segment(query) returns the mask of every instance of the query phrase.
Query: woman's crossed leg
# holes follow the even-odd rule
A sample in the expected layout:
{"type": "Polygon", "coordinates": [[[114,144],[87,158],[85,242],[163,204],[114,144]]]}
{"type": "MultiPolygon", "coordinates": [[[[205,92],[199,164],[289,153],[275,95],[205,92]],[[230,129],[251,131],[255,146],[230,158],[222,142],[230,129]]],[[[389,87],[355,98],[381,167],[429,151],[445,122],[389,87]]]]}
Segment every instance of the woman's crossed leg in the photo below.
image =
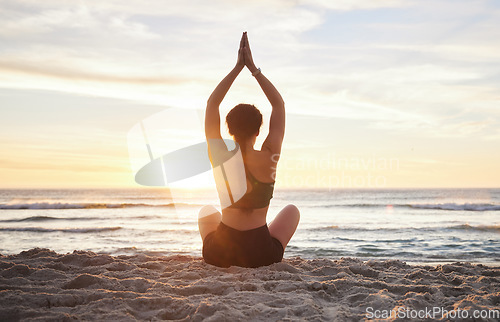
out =
{"type": "Polygon", "coordinates": [[[220,212],[214,207],[210,205],[206,205],[200,209],[198,216],[198,220],[199,232],[203,241],[207,235],[211,232],[216,230],[218,226],[221,221],[222,216],[220,212]]]}
{"type": "Polygon", "coordinates": [[[300,219],[300,213],[297,207],[293,204],[289,204],[283,208],[269,225],[269,229],[271,236],[277,239],[282,243],[283,249],[285,249],[296,230],[300,219]]]}

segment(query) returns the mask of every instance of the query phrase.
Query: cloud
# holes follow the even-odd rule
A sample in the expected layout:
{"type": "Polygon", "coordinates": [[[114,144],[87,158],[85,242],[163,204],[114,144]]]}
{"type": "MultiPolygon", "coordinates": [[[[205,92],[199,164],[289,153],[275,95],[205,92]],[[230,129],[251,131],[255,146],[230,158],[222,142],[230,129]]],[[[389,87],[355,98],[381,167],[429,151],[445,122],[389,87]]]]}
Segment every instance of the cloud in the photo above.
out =
{"type": "MultiPolygon", "coordinates": [[[[499,45],[484,38],[497,33],[496,12],[484,4],[460,2],[451,8],[450,2],[440,1],[430,8],[426,2],[386,0],[374,1],[236,1],[193,1],[187,2],[161,1],[84,1],[70,4],[61,0],[6,1],[0,14],[0,35],[4,41],[0,52],[1,84],[5,87],[29,87],[133,99],[162,104],[184,104],[202,106],[204,99],[235,60],[238,38],[242,30],[248,29],[254,54],[263,68],[288,98],[287,106],[294,113],[370,121],[370,126],[401,128],[437,127],[446,132],[442,118],[451,115],[458,115],[472,105],[479,106],[477,114],[488,114],[493,107],[497,85],[489,80],[499,45]],[[345,14],[344,24],[351,26],[364,37],[335,43],[336,35],[319,33],[318,38],[308,37],[322,26],[336,27],[337,14],[345,14]],[[376,12],[370,15],[370,9],[397,9],[390,18],[381,22],[376,12]],[[468,42],[476,34],[480,40],[471,47],[468,42]],[[489,13],[484,20],[477,21],[471,18],[489,13]],[[359,16],[354,13],[361,10],[368,11],[359,16]]],[[[253,97],[261,94],[259,89],[250,84],[254,80],[244,80],[238,83],[244,90],[234,89],[235,97],[253,97]]],[[[456,119],[456,125],[466,121],[456,119]]]]}
{"type": "Polygon", "coordinates": [[[155,1],[84,1],[71,3],[56,0],[38,1],[25,0],[21,1],[4,1],[0,14],[0,67],[4,72],[0,77],[1,86],[8,88],[35,88],[94,95],[125,98],[168,105],[194,98],[197,105],[201,100],[196,95],[207,95],[218,79],[221,70],[226,69],[235,61],[238,43],[242,31],[249,28],[253,47],[258,48],[255,52],[268,53],[282,57],[291,50],[300,51],[301,45],[297,34],[321,24],[321,13],[291,5],[288,1],[270,2],[242,2],[237,5],[229,1],[210,2],[202,1],[185,3],[176,1],[161,2],[155,1]]]}
{"type": "Polygon", "coordinates": [[[12,8],[4,10],[0,12],[0,35],[4,37],[16,37],[37,34],[48,34],[58,32],[62,30],[85,33],[91,32],[98,33],[112,33],[118,36],[131,37],[141,39],[157,39],[161,36],[150,31],[146,25],[128,20],[126,16],[118,14],[111,16],[105,13],[93,10],[84,5],[69,5],[66,2],[65,5],[52,8],[40,8],[37,4],[28,10],[22,10],[12,8]]]}
{"type": "Polygon", "coordinates": [[[315,6],[332,10],[346,11],[355,10],[366,10],[384,8],[395,8],[407,6],[411,5],[414,1],[402,0],[379,0],[375,1],[355,0],[339,0],[335,1],[325,0],[302,0],[298,3],[306,5],[315,6]]]}
{"type": "Polygon", "coordinates": [[[112,83],[143,84],[153,84],[160,85],[177,84],[185,82],[192,81],[192,79],[176,77],[157,77],[150,75],[140,76],[126,75],[122,76],[118,75],[95,72],[84,70],[63,66],[49,66],[32,63],[18,62],[14,61],[0,60],[0,70],[4,73],[14,73],[36,75],[59,78],[67,80],[73,80],[88,81],[102,83],[112,83]]]}

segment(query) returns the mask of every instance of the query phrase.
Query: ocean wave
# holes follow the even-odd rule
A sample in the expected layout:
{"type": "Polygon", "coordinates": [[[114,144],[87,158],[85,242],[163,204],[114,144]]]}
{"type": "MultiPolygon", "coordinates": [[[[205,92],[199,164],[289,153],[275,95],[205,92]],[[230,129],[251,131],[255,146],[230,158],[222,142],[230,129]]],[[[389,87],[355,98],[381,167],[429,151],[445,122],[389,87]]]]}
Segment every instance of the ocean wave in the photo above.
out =
{"type": "Polygon", "coordinates": [[[462,204],[452,203],[442,203],[440,204],[412,204],[407,206],[412,208],[423,209],[449,210],[455,210],[460,211],[458,210],[471,211],[500,211],[500,205],[496,204],[487,204],[481,203],[483,204],[467,203],[462,204]]]}
{"type": "Polygon", "coordinates": [[[122,229],[122,227],[108,227],[86,228],[52,228],[30,227],[16,227],[0,228],[0,231],[13,232],[28,232],[49,233],[53,232],[74,233],[94,233],[101,232],[114,231],[122,229]]]}
{"type": "Polygon", "coordinates": [[[367,232],[389,232],[393,233],[393,232],[410,230],[413,231],[417,231],[421,229],[428,230],[429,228],[391,228],[383,227],[375,228],[355,227],[343,226],[345,227],[334,225],[329,226],[315,227],[303,229],[306,231],[311,232],[325,232],[329,231],[350,232],[354,233],[367,232]]]}
{"type": "Polygon", "coordinates": [[[314,208],[386,208],[390,207],[395,208],[402,208],[425,209],[440,210],[463,211],[500,211],[500,204],[476,203],[465,203],[461,204],[457,203],[447,203],[425,204],[407,204],[401,203],[397,204],[365,203],[359,203],[345,204],[340,203],[336,204],[327,204],[308,206],[314,208]]]}
{"type": "Polygon", "coordinates": [[[385,207],[389,206],[386,204],[357,203],[349,204],[344,204],[341,203],[337,204],[328,204],[312,205],[308,207],[315,208],[335,208],[339,207],[358,208],[378,208],[385,207]]]}
{"type": "MultiPolygon", "coordinates": [[[[353,233],[366,232],[379,232],[381,233],[388,232],[392,233],[400,231],[401,232],[406,231],[414,233],[418,233],[420,231],[430,232],[434,231],[436,232],[444,230],[473,230],[487,232],[500,232],[500,225],[477,225],[477,226],[466,224],[462,224],[458,225],[449,226],[441,227],[420,227],[416,228],[412,227],[404,227],[392,228],[384,227],[376,228],[354,227],[343,227],[335,225],[326,226],[310,228],[304,230],[311,232],[332,231],[355,232],[353,233]]],[[[408,239],[408,242],[414,240],[408,239]]],[[[390,240],[393,242],[398,240],[390,240]]]]}
{"type": "Polygon", "coordinates": [[[200,204],[180,203],[156,204],[134,203],[58,203],[39,202],[37,203],[30,203],[8,204],[0,204],[0,209],[9,210],[37,209],[94,209],[121,208],[144,207],[174,207],[178,206],[187,207],[200,207],[200,204]]]}
{"type": "Polygon", "coordinates": [[[466,230],[485,231],[497,232],[500,233],[500,225],[479,225],[475,226],[467,224],[461,224],[463,225],[458,225],[449,227],[449,229],[466,230]]]}
{"type": "Polygon", "coordinates": [[[97,220],[101,220],[114,219],[112,220],[121,219],[156,219],[163,218],[162,216],[148,215],[142,215],[144,216],[121,217],[115,217],[117,216],[109,217],[105,217],[101,216],[97,217],[91,217],[87,216],[81,217],[63,217],[41,216],[31,216],[22,218],[10,219],[6,219],[0,220],[0,223],[28,222],[36,222],[59,221],[82,221],[97,220]]]}
{"type": "Polygon", "coordinates": [[[91,220],[100,219],[100,217],[73,217],[63,218],[59,217],[43,216],[29,216],[31,217],[27,217],[18,219],[10,219],[0,220],[0,222],[5,222],[3,223],[12,222],[42,222],[46,221],[67,220],[91,220]]]}

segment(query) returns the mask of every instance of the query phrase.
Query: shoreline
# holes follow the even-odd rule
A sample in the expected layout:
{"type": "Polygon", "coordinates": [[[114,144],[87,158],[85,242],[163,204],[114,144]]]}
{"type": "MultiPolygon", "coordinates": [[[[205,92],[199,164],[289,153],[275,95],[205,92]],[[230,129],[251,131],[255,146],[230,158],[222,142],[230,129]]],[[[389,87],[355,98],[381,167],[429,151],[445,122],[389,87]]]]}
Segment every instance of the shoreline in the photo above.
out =
{"type": "MultiPolygon", "coordinates": [[[[293,255],[287,256],[286,250],[283,260],[292,260],[296,259],[307,260],[318,260],[323,259],[335,261],[341,260],[345,258],[349,258],[359,260],[365,263],[371,261],[399,261],[411,266],[428,266],[433,267],[454,264],[463,264],[480,265],[492,268],[500,268],[500,261],[491,262],[487,261],[476,261],[452,259],[449,260],[443,259],[432,261],[413,260],[402,258],[371,257],[347,256],[310,257],[305,257],[298,255],[293,255]]],[[[178,256],[185,256],[190,257],[196,260],[202,260],[201,251],[200,249],[200,255],[194,255],[191,253],[167,253],[160,251],[139,250],[132,252],[110,252],[86,250],[79,249],[72,251],[75,252],[89,252],[101,255],[105,255],[115,257],[119,257],[126,256],[131,257],[139,255],[143,255],[155,257],[162,257],[166,258],[178,256]]],[[[17,253],[0,253],[0,259],[3,257],[20,255],[17,253]]],[[[49,250],[61,255],[72,253],[72,252],[59,252],[50,249],[49,250]]],[[[22,252],[31,251],[32,249],[21,251],[22,252]]],[[[47,249],[43,247],[39,249],[47,249]]]]}
{"type": "MultiPolygon", "coordinates": [[[[220,268],[204,263],[201,258],[185,255],[159,256],[142,254],[113,256],[85,251],[60,254],[48,249],[35,248],[12,255],[0,255],[0,316],[9,320],[31,319],[58,320],[88,319],[95,320],[149,320],[154,319],[199,320],[231,320],[235,321],[288,319],[293,320],[355,320],[376,318],[391,312],[406,314],[439,308],[447,312],[447,319],[460,312],[484,312],[480,314],[497,314],[500,301],[500,267],[458,262],[432,265],[411,265],[399,260],[364,260],[357,258],[319,259],[286,258],[280,263],[254,269],[237,267],[220,268]]],[[[494,316],[482,320],[494,322],[498,318],[494,316]]]]}
{"type": "Polygon", "coordinates": [[[439,266],[454,264],[462,264],[481,265],[486,267],[495,268],[500,268],[500,263],[494,262],[481,262],[461,261],[457,261],[454,260],[450,261],[443,261],[431,262],[409,261],[403,261],[409,265],[414,266],[430,266],[434,267],[439,266]]]}

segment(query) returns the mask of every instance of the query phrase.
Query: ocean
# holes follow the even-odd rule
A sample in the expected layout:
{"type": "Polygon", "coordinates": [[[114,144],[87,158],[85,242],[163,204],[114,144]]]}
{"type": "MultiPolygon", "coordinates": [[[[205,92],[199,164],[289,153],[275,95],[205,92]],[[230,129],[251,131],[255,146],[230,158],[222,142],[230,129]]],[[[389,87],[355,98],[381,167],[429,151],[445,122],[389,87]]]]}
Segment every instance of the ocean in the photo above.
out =
{"type": "MultiPolygon", "coordinates": [[[[448,189],[302,190],[276,190],[268,214],[268,224],[283,206],[293,202],[301,212],[301,222],[285,253],[285,258],[297,256],[309,259],[323,257],[327,258],[354,257],[365,259],[397,259],[412,263],[429,263],[463,261],[500,265],[500,189],[448,189]]],[[[61,253],[84,250],[115,255],[142,253],[167,255],[178,254],[201,256],[202,243],[197,226],[197,214],[202,205],[211,204],[219,208],[216,194],[209,190],[177,192],[173,195],[165,188],[138,188],[134,189],[74,189],[0,190],[0,254],[11,254],[37,247],[48,248],[61,253]]]]}

